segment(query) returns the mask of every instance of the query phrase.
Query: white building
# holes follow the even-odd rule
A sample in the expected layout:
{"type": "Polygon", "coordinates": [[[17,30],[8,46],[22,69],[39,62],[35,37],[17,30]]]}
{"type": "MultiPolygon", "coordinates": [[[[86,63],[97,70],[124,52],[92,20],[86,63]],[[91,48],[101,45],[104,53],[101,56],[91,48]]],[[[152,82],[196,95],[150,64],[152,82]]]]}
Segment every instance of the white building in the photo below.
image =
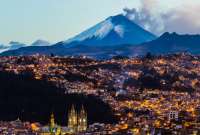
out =
{"type": "Polygon", "coordinates": [[[168,118],[171,122],[171,120],[178,120],[179,114],[178,116],[178,111],[170,111],[168,115],[168,118]]]}

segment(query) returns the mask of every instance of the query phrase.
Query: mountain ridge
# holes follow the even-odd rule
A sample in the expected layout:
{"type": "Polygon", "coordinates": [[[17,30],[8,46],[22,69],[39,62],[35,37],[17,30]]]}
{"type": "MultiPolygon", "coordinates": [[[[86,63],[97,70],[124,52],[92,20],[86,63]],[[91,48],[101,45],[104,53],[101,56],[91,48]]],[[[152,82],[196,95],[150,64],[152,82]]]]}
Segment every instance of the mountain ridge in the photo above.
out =
{"type": "Polygon", "coordinates": [[[198,34],[194,35],[188,34],[178,34],[174,32],[172,33],[166,32],[156,39],[149,42],[144,43],[131,48],[131,49],[135,55],[138,51],[138,50],[140,51],[140,55],[143,55],[149,52],[153,54],[164,54],[171,53],[184,52],[188,52],[194,54],[200,54],[200,35],[198,34]]]}

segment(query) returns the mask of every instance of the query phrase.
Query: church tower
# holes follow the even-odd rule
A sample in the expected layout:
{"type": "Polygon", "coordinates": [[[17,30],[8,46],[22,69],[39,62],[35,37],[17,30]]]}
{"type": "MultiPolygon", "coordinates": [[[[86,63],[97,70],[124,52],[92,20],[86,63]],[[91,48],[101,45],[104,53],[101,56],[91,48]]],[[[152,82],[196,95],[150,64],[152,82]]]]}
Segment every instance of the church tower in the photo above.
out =
{"type": "Polygon", "coordinates": [[[86,131],[87,127],[87,114],[83,106],[82,107],[79,114],[78,119],[78,132],[86,131]]]}
{"type": "Polygon", "coordinates": [[[50,117],[50,129],[49,129],[51,133],[54,133],[55,131],[55,120],[53,112],[50,117]]]}
{"type": "Polygon", "coordinates": [[[77,124],[78,126],[77,117],[77,112],[76,112],[73,104],[72,107],[68,114],[68,127],[70,130],[70,131],[74,133],[77,132],[77,124]]]}

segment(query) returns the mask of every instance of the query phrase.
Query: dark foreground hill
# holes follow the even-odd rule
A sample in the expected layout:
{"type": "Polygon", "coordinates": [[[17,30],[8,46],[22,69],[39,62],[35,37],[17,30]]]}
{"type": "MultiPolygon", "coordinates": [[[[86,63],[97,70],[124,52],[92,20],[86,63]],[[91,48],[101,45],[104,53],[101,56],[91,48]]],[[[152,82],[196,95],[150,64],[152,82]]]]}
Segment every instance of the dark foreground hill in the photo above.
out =
{"type": "Polygon", "coordinates": [[[82,104],[86,107],[88,114],[89,123],[98,122],[103,122],[107,123],[111,122],[117,122],[113,115],[110,107],[98,98],[93,96],[88,96],[73,94],[74,95],[63,94],[63,90],[59,89],[48,83],[44,81],[39,81],[34,79],[30,76],[26,75],[15,75],[10,73],[0,72],[0,80],[1,84],[0,89],[0,105],[1,109],[0,114],[0,120],[15,120],[19,118],[24,121],[39,122],[46,124],[49,122],[49,117],[51,112],[55,112],[56,122],[65,125],[67,124],[67,112],[70,108],[73,103],[79,108],[82,104]]]}

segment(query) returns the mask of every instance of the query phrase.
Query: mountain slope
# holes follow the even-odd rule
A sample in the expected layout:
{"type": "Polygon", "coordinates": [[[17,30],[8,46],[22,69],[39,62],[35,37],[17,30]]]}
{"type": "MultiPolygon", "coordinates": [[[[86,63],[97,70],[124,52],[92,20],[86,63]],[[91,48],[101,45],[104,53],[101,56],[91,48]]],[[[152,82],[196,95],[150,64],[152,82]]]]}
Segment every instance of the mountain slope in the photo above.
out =
{"type": "Polygon", "coordinates": [[[6,46],[2,44],[0,44],[0,53],[8,50],[9,48],[6,46]]]}
{"type": "Polygon", "coordinates": [[[0,80],[1,84],[0,95],[0,99],[1,107],[5,109],[0,110],[0,121],[10,121],[15,120],[20,117],[21,120],[26,121],[35,122],[39,122],[45,124],[49,123],[49,117],[51,112],[54,111],[57,119],[56,120],[61,124],[66,125],[67,117],[65,119],[66,112],[71,106],[73,104],[79,105],[84,104],[87,109],[89,123],[98,122],[112,123],[117,122],[116,118],[113,114],[111,109],[109,105],[105,103],[98,98],[94,96],[90,95],[86,96],[78,94],[64,94],[65,89],[58,88],[50,83],[44,80],[35,80],[31,74],[27,73],[20,74],[18,75],[11,73],[0,71],[0,80]],[[102,118],[100,116],[103,112],[102,118]],[[62,108],[67,108],[65,109],[62,108]]]}

